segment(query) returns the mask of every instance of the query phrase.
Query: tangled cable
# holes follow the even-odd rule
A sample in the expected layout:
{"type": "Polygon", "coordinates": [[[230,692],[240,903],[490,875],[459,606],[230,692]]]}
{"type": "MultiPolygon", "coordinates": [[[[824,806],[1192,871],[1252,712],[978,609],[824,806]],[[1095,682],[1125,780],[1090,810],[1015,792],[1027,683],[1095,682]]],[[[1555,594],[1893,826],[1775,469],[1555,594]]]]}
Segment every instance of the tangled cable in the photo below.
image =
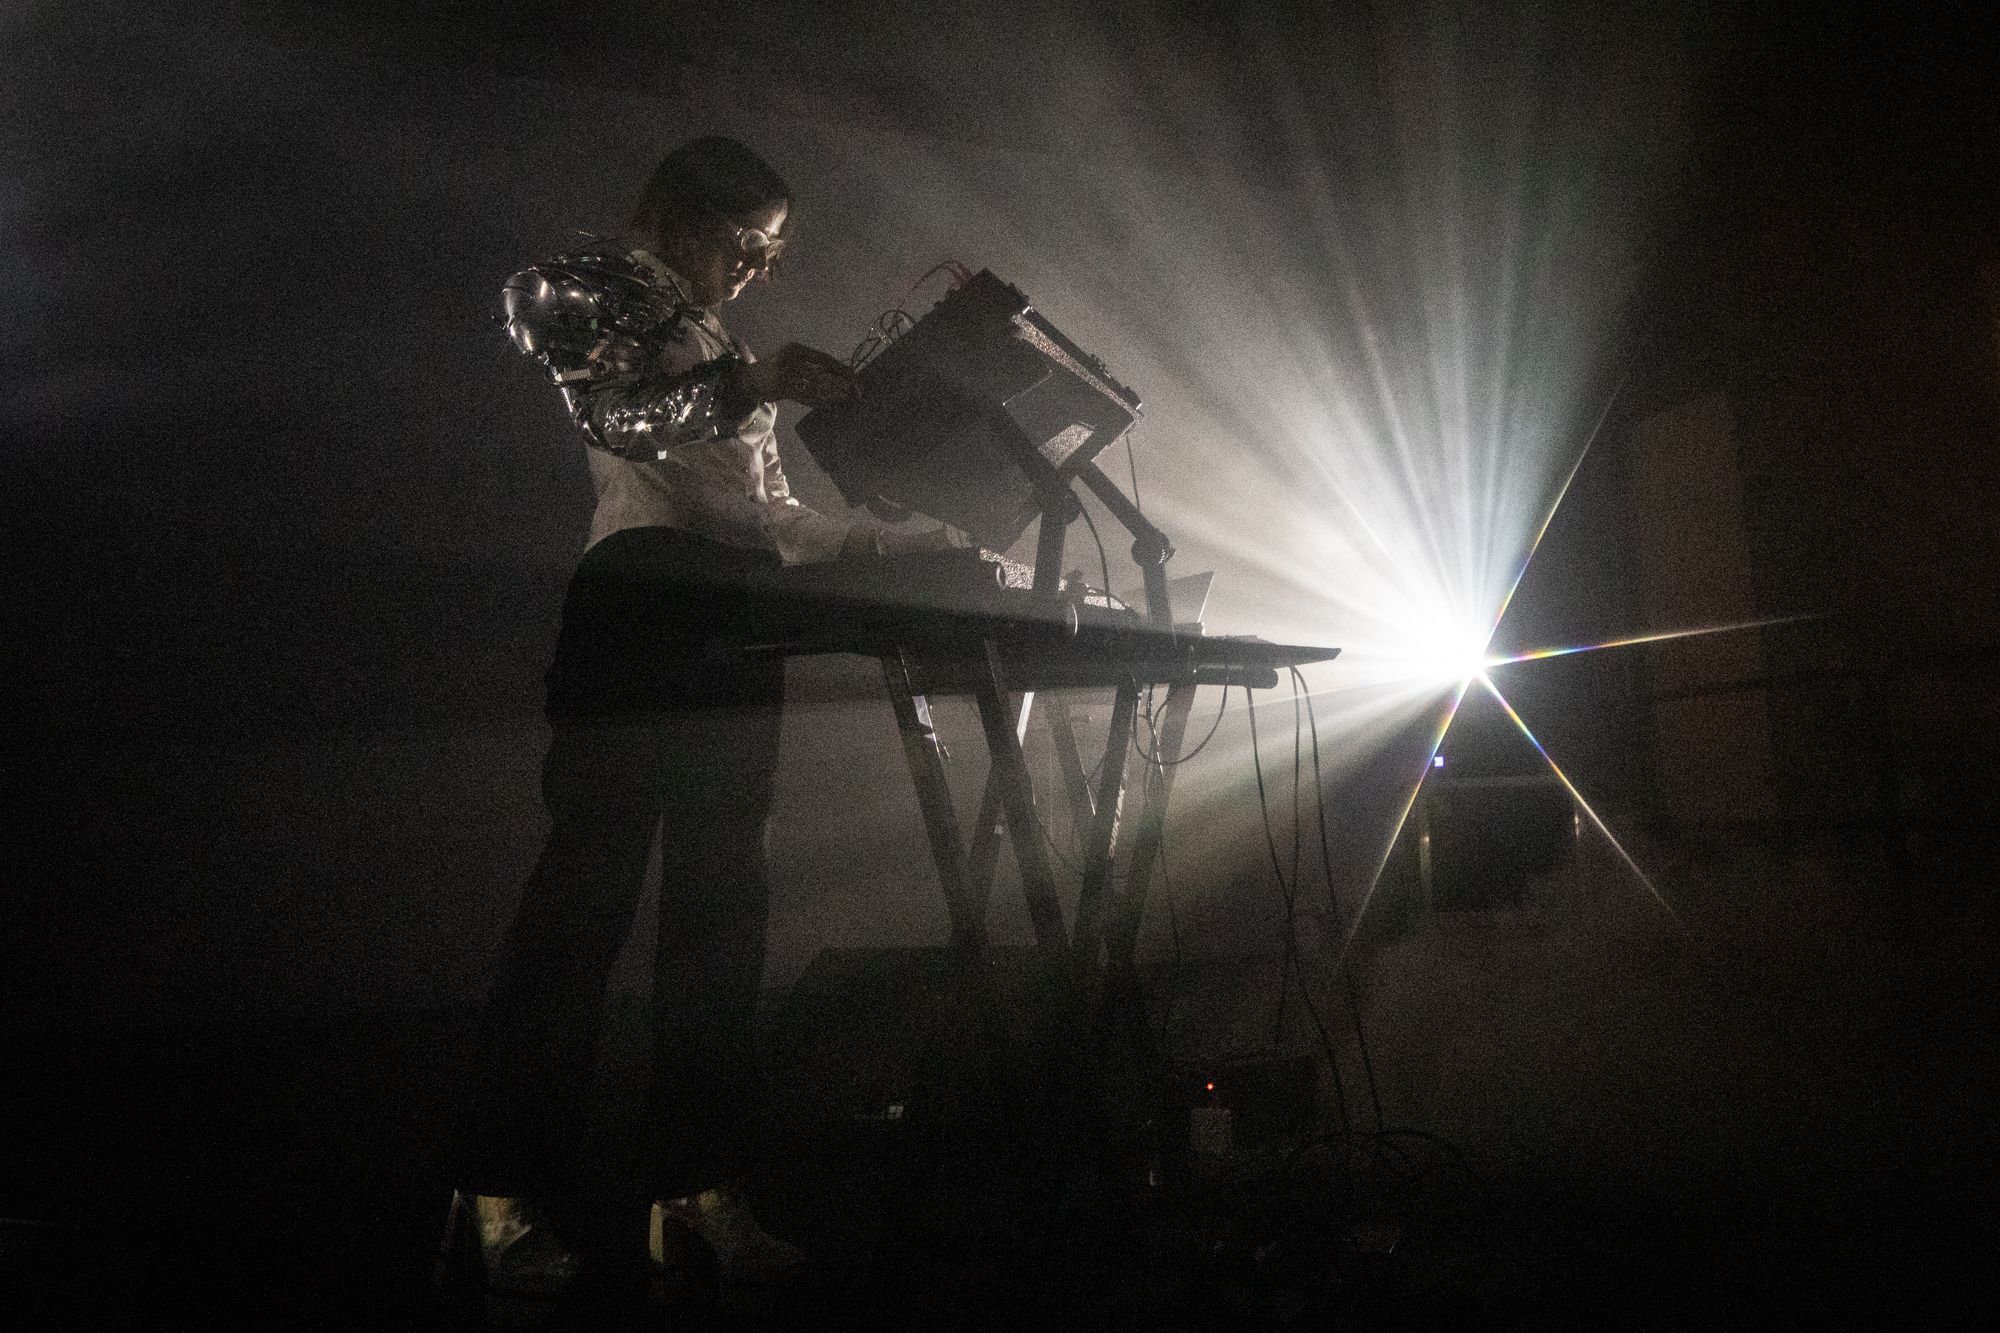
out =
{"type": "Polygon", "coordinates": [[[936,265],[916,280],[897,304],[877,317],[849,357],[849,367],[858,371],[917,323],[906,307],[926,282],[941,273],[950,275],[952,289],[962,286],[974,276],[967,266],[955,260],[946,260],[936,265]]]}

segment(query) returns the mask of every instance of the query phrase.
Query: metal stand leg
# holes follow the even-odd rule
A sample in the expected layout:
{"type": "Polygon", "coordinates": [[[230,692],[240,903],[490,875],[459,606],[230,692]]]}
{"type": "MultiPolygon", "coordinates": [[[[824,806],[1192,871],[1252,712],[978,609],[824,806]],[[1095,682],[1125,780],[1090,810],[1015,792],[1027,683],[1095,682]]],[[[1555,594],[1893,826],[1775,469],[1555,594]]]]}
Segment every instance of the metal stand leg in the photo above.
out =
{"type": "Polygon", "coordinates": [[[1034,810],[1032,789],[1014,718],[1009,715],[1001,660],[992,642],[984,644],[986,664],[975,693],[993,765],[992,778],[998,782],[1004,814],[1023,883],[1023,892],[1039,946],[1056,957],[1066,954],[1067,936],[1057,891],[1034,810]]]}
{"type": "Polygon", "coordinates": [[[1073,950],[1085,969],[1094,968],[1102,941],[1102,910],[1108,894],[1119,825],[1129,749],[1136,720],[1139,690],[1136,681],[1127,679],[1119,685],[1114,703],[1094,811],[1094,819],[1085,853],[1085,871],[1078,906],[1073,950]]]}
{"type": "MultiPolygon", "coordinates": [[[[1151,874],[1162,853],[1166,810],[1175,769],[1171,765],[1149,766],[1142,779],[1140,812],[1126,889],[1113,900],[1107,932],[1105,969],[1097,1009],[1098,1061],[1108,1100],[1134,1108],[1141,1123],[1161,1084],[1166,1065],[1155,1042],[1135,954],[1151,874]]],[[[1196,687],[1191,682],[1169,687],[1162,723],[1154,740],[1156,757],[1169,760],[1180,754],[1196,687]]]]}
{"type": "MultiPolygon", "coordinates": [[[[976,898],[982,905],[989,901],[992,879],[996,866],[1003,822],[1003,803],[998,765],[989,771],[982,796],[981,807],[975,828],[970,857],[971,889],[976,898]]],[[[1024,744],[1034,701],[1034,692],[1028,691],[1020,696],[1014,729],[1017,744],[1024,744]]]]}
{"type": "Polygon", "coordinates": [[[1080,752],[1067,701],[1059,691],[1050,694],[1044,701],[1044,713],[1048,720],[1055,751],[1079,840],[1094,826],[1095,802],[1080,760],[1080,752]]]}
{"type": "Polygon", "coordinates": [[[886,683],[944,893],[952,928],[952,943],[958,948],[982,950],[986,942],[986,893],[977,891],[968,870],[944,761],[943,748],[933,726],[927,699],[913,689],[908,663],[899,655],[881,658],[886,683]]]}
{"type": "MultiPolygon", "coordinates": [[[[1163,845],[1166,810],[1176,769],[1170,762],[1153,771],[1142,786],[1143,797],[1141,813],[1127,887],[1114,903],[1108,948],[1113,964],[1132,964],[1152,872],[1163,845]]],[[[1196,689],[1193,683],[1177,683],[1169,686],[1163,719],[1156,741],[1158,759],[1173,760],[1181,751],[1196,689]]]]}

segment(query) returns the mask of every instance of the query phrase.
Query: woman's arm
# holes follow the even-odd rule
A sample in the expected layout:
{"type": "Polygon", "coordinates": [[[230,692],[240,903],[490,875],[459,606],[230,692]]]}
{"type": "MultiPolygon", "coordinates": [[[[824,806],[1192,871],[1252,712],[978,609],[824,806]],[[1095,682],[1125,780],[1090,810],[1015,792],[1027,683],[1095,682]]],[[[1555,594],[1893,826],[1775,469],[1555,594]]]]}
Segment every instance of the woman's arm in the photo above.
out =
{"type": "Polygon", "coordinates": [[[732,353],[693,363],[680,372],[663,374],[649,365],[641,334],[653,331],[666,317],[647,299],[643,277],[617,256],[588,256],[536,266],[513,275],[502,290],[506,329],[515,346],[539,362],[562,391],[570,413],[592,446],[623,457],[655,460],[682,446],[736,433],[759,404],[744,362],[732,353]]]}

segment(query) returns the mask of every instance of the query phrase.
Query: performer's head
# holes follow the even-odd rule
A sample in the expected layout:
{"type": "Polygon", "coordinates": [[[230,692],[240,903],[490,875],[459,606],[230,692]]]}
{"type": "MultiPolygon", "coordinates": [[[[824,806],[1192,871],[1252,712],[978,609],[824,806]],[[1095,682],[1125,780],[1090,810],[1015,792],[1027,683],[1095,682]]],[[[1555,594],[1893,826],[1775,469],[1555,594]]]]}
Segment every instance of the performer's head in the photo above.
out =
{"type": "Polygon", "coordinates": [[[772,271],[784,243],[781,234],[791,203],[790,189],[774,170],[741,142],[715,135],[687,142],[669,153],[646,184],[629,229],[692,285],[697,302],[711,307],[734,298],[752,278],[772,271]]]}

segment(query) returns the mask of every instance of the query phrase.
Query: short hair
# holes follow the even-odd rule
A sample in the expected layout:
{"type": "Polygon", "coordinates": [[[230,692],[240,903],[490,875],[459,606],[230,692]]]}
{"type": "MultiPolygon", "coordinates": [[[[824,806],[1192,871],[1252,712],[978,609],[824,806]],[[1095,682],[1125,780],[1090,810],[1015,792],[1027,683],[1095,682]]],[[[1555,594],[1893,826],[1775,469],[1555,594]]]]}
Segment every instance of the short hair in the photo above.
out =
{"type": "Polygon", "coordinates": [[[633,219],[636,226],[662,237],[688,232],[703,223],[777,203],[792,205],[791,187],[761,158],[738,140],[720,136],[705,136],[680,145],[661,160],[641,194],[633,219]]]}

